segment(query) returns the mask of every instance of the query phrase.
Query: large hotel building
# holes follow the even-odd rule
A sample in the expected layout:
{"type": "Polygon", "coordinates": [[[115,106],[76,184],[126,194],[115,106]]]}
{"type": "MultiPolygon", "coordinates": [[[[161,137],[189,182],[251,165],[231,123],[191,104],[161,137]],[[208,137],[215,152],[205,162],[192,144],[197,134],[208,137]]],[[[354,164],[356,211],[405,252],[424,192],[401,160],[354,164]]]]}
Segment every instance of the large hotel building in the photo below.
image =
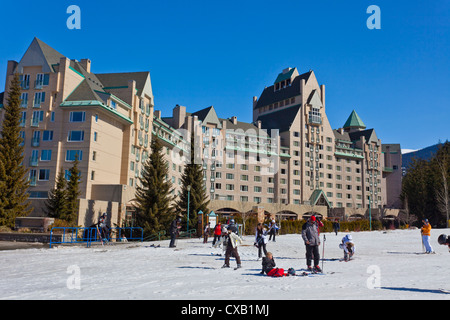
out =
{"type": "MultiPolygon", "coordinates": [[[[349,117],[340,129],[332,129],[326,114],[325,86],[319,84],[313,71],[300,74],[296,68],[287,68],[278,74],[273,84],[265,88],[259,97],[253,97],[253,118],[251,122],[241,121],[237,117],[221,118],[213,106],[198,110],[189,110],[185,106],[177,105],[167,115],[155,109],[150,72],[110,73],[92,73],[90,59],[71,60],[35,37],[20,62],[8,61],[5,92],[0,94],[0,107],[4,104],[12,77],[18,72],[22,88],[22,104],[21,134],[25,150],[24,164],[29,170],[29,193],[34,209],[32,216],[44,216],[43,204],[60,170],[67,173],[77,155],[81,172],[79,216],[78,225],[87,225],[96,220],[100,212],[109,212],[112,223],[120,224],[132,215],[134,195],[143,164],[149,156],[151,139],[161,139],[169,166],[168,179],[173,183],[175,196],[181,191],[181,177],[190,149],[190,132],[194,132],[196,139],[196,159],[203,166],[205,187],[211,199],[210,209],[221,215],[254,210],[285,218],[298,219],[313,212],[326,216],[352,217],[366,215],[368,210],[383,215],[395,208],[400,208],[399,197],[401,185],[401,153],[399,144],[382,144],[374,129],[368,129],[356,112],[348,109],[349,117]]],[[[5,113],[0,110],[0,122],[5,113]]]]}

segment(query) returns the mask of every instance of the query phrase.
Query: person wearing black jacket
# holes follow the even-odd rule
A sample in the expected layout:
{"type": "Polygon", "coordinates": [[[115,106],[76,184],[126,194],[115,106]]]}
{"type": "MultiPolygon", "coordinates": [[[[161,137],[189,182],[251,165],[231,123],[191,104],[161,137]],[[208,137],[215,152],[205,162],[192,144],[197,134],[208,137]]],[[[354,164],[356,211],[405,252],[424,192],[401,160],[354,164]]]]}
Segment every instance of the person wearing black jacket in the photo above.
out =
{"type": "Polygon", "coordinates": [[[176,247],[175,245],[175,241],[178,234],[179,234],[179,230],[181,227],[180,222],[181,224],[181,218],[179,217],[175,219],[174,219],[172,223],[171,224],[169,232],[170,232],[171,239],[169,247],[171,248],[176,247]]]}
{"type": "Polygon", "coordinates": [[[271,252],[267,252],[266,256],[262,258],[262,269],[261,274],[268,274],[272,269],[276,267],[275,260],[274,262],[273,256],[271,252]]]}

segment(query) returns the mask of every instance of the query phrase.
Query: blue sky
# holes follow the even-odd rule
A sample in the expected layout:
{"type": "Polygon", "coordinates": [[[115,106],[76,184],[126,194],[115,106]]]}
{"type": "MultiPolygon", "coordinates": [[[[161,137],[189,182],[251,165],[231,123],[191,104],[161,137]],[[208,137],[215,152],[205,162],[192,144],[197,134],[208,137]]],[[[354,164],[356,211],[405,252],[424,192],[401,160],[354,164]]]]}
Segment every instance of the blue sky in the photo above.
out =
{"type": "Polygon", "coordinates": [[[300,73],[313,69],[319,82],[326,85],[326,112],[333,128],[341,127],[354,108],[368,128],[374,128],[383,143],[400,143],[402,148],[419,149],[450,138],[450,0],[425,1],[360,0],[284,1],[247,0],[237,1],[172,1],[123,1],[85,0],[33,1],[24,0],[16,7],[17,2],[6,1],[2,3],[0,26],[2,37],[0,44],[0,91],[4,86],[7,60],[19,60],[35,36],[71,59],[91,58],[93,73],[113,72],[150,71],[155,99],[155,107],[168,116],[175,104],[186,105],[189,112],[214,105],[220,117],[226,118],[235,115],[242,121],[252,121],[252,97],[260,95],[265,86],[272,85],[278,73],[287,67],[297,67],[300,73]],[[70,30],[66,27],[67,7],[74,4],[81,8],[81,30],[70,30]],[[381,10],[381,30],[369,30],[365,23],[370,16],[366,11],[370,5],[377,5],[381,10]]]}

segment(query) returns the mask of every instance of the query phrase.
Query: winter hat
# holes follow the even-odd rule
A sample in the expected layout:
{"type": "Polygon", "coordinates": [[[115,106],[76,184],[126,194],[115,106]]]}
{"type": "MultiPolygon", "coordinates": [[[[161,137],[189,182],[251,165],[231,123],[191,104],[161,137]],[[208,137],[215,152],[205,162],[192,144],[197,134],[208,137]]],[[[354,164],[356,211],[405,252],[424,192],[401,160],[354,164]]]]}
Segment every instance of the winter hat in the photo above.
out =
{"type": "Polygon", "coordinates": [[[316,221],[316,217],[315,216],[311,216],[310,219],[312,222],[316,221]]]}
{"type": "Polygon", "coordinates": [[[348,234],[347,236],[346,234],[346,237],[348,241],[352,241],[352,235],[348,234]]]}

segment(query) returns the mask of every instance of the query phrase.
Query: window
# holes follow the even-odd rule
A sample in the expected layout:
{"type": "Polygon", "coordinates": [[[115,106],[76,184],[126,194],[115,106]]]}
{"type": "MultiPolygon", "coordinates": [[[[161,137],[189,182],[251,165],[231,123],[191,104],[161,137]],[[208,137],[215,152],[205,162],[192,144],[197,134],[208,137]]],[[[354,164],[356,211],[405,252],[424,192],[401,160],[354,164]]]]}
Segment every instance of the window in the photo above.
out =
{"type": "Polygon", "coordinates": [[[75,161],[75,158],[78,157],[78,160],[81,161],[82,159],[82,150],[67,150],[66,155],[66,161],[75,161]]]}
{"type": "Polygon", "coordinates": [[[41,156],[40,160],[43,161],[51,161],[52,154],[52,150],[42,150],[41,152],[41,156]]]}
{"type": "Polygon", "coordinates": [[[115,110],[117,107],[116,102],[112,100],[110,100],[110,107],[115,110]]]}
{"type": "Polygon", "coordinates": [[[72,111],[74,112],[70,112],[70,117],[69,121],[72,122],[84,122],[85,120],[85,112],[83,111],[72,111]]]}
{"type": "Polygon", "coordinates": [[[43,130],[43,135],[42,140],[45,141],[52,141],[53,139],[53,131],[45,130],[44,132],[43,130]]]}
{"type": "Polygon", "coordinates": [[[94,141],[96,142],[98,137],[98,133],[96,132],[94,132],[94,141]]]}
{"type": "Polygon", "coordinates": [[[36,92],[34,97],[34,101],[33,105],[34,107],[38,107],[42,104],[41,103],[45,102],[45,92],[36,92]]]}
{"type": "Polygon", "coordinates": [[[53,122],[55,121],[55,112],[51,112],[51,116],[50,121],[53,122]]]}
{"type": "Polygon", "coordinates": [[[21,88],[24,89],[29,89],[29,87],[30,75],[28,74],[24,74],[19,76],[19,79],[21,83],[21,88]]]}
{"type": "Polygon", "coordinates": [[[21,101],[21,106],[22,108],[26,108],[28,103],[28,93],[24,92],[26,93],[22,93],[20,97],[21,101]]]}
{"type": "Polygon", "coordinates": [[[38,88],[36,89],[43,88],[41,87],[49,84],[49,74],[46,74],[38,73],[36,77],[35,88],[38,88]]]}
{"type": "Polygon", "coordinates": [[[69,131],[68,136],[68,141],[75,142],[84,141],[84,131],[80,130],[71,130],[73,131],[69,131]]]}
{"type": "Polygon", "coordinates": [[[49,179],[50,170],[48,169],[40,169],[39,172],[38,180],[41,181],[48,181],[49,179]]]}

